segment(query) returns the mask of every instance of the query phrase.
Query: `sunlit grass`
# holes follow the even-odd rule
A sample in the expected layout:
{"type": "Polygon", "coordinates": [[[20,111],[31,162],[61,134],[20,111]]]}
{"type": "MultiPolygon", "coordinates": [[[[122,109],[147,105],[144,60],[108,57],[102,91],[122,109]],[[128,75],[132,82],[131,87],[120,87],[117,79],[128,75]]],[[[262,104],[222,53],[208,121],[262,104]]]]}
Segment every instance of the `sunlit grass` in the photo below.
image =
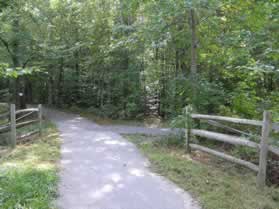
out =
{"type": "Polygon", "coordinates": [[[270,187],[260,191],[256,187],[256,175],[248,170],[233,165],[201,153],[194,153],[190,156],[185,154],[185,152],[181,142],[180,143],[175,139],[168,139],[161,142],[158,141],[158,137],[146,136],[142,135],[126,135],[125,137],[137,145],[140,149],[149,159],[154,171],[168,178],[184,189],[192,193],[195,198],[197,198],[204,209],[279,209],[279,188],[274,188],[270,187]]]}
{"type": "Polygon", "coordinates": [[[57,182],[58,178],[57,171],[57,161],[60,156],[60,144],[58,132],[54,126],[48,122],[43,125],[45,126],[42,138],[37,137],[26,143],[17,145],[15,150],[7,149],[3,153],[3,146],[0,155],[0,209],[10,209],[18,208],[47,209],[54,208],[54,199],[56,198],[57,182]]]}

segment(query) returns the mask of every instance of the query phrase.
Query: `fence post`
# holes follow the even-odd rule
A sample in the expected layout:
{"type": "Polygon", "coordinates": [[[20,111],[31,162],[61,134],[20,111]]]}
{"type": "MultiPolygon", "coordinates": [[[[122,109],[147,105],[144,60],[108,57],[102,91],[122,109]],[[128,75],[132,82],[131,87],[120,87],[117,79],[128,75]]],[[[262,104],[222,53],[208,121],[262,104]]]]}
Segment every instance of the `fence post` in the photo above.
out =
{"type": "Polygon", "coordinates": [[[39,133],[41,137],[42,135],[42,128],[43,130],[42,125],[42,106],[40,103],[38,106],[38,111],[39,125],[39,133]]]}
{"type": "Polygon", "coordinates": [[[272,124],[271,113],[267,111],[264,111],[263,116],[262,134],[260,146],[259,166],[259,171],[257,177],[257,185],[259,189],[261,189],[265,186],[266,182],[266,172],[267,168],[268,150],[268,140],[271,130],[272,124]]]}
{"type": "Polygon", "coordinates": [[[185,111],[184,113],[186,118],[185,127],[185,144],[186,152],[189,153],[190,153],[190,144],[191,136],[192,120],[191,116],[192,108],[189,106],[187,106],[184,111],[185,111]]]}
{"type": "Polygon", "coordinates": [[[11,124],[10,126],[11,130],[10,137],[10,144],[12,148],[15,148],[16,146],[16,136],[17,138],[16,133],[16,109],[15,104],[11,104],[10,107],[10,124],[11,124]]]}

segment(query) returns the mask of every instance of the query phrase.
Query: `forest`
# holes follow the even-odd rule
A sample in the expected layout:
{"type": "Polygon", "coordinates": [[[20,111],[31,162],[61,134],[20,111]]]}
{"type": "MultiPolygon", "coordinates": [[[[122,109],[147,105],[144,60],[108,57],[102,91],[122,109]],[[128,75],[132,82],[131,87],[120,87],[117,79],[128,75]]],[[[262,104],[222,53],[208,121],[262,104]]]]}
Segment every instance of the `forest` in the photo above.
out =
{"type": "Polygon", "coordinates": [[[192,104],[197,112],[249,118],[261,118],[263,110],[267,109],[273,112],[273,121],[279,121],[279,72],[278,35],[279,25],[278,21],[279,3],[275,0],[164,0],[0,0],[0,85],[1,101],[15,103],[22,108],[31,103],[41,103],[74,110],[79,108],[103,117],[116,118],[141,118],[147,115],[155,115],[167,119],[175,118],[187,104],[192,104]]]}
{"type": "Polygon", "coordinates": [[[279,4],[278,0],[0,0],[0,209],[48,209],[52,208],[131,209],[279,209],[279,4]]]}

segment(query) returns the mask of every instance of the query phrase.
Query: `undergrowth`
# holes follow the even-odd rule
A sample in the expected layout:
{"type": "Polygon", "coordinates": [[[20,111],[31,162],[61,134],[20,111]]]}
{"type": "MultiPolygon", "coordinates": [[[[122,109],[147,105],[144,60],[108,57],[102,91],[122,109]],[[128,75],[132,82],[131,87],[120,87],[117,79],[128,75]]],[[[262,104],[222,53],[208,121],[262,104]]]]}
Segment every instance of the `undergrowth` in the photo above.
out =
{"type": "Polygon", "coordinates": [[[256,186],[256,174],[244,168],[236,166],[230,163],[225,162],[200,152],[194,152],[190,155],[186,155],[184,150],[183,141],[175,137],[168,137],[164,140],[157,137],[148,136],[140,135],[126,135],[125,137],[136,144],[140,149],[149,159],[154,171],[168,178],[184,189],[190,192],[197,198],[204,209],[279,209],[279,188],[271,187],[267,187],[263,190],[258,190],[256,186]]]}
{"type": "Polygon", "coordinates": [[[43,137],[39,138],[39,137],[34,138],[30,141],[17,145],[16,149],[11,150],[6,147],[1,147],[0,158],[0,209],[48,209],[55,208],[54,201],[56,197],[57,183],[58,178],[57,171],[58,171],[56,162],[59,159],[60,153],[59,149],[60,145],[59,137],[56,128],[52,124],[47,122],[44,125],[43,137]]]}

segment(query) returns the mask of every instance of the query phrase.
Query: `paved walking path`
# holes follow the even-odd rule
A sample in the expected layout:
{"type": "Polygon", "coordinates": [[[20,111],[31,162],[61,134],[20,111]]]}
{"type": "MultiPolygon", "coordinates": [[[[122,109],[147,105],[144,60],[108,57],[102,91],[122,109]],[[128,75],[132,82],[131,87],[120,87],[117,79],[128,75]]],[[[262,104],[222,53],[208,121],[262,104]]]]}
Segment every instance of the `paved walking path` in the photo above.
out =
{"type": "Polygon", "coordinates": [[[137,127],[117,126],[106,127],[100,126],[88,120],[75,115],[52,110],[45,110],[47,116],[58,125],[62,140],[62,153],[60,177],[58,207],[64,209],[201,209],[189,194],[183,191],[173,184],[164,178],[152,173],[148,168],[148,162],[139,152],[136,147],[121,136],[118,132],[131,133],[135,133],[147,131],[150,134],[164,134],[171,130],[163,129],[159,130],[157,129],[151,130],[137,127]]]}

